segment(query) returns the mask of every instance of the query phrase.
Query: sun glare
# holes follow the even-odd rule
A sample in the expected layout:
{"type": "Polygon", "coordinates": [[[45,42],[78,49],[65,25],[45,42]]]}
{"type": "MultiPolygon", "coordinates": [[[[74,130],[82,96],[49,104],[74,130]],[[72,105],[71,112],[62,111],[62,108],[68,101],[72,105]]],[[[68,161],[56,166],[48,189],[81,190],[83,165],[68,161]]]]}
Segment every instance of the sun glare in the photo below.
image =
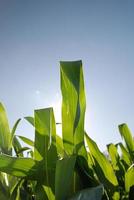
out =
{"type": "Polygon", "coordinates": [[[53,104],[52,102],[52,106],[54,110],[55,120],[57,124],[56,127],[56,131],[59,136],[63,135],[62,134],[62,130],[60,122],[61,124],[61,97],[57,94],[56,96],[56,100],[53,104]]]}

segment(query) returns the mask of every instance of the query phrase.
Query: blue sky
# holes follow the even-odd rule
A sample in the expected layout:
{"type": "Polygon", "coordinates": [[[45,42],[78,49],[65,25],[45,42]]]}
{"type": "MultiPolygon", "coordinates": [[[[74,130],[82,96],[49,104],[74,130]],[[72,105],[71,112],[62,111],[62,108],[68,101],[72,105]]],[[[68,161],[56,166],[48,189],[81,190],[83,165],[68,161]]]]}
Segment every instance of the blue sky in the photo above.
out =
{"type": "MultiPolygon", "coordinates": [[[[56,108],[56,116],[59,121],[60,90],[59,60],[75,60],[82,59],[84,68],[85,83],[87,103],[86,120],[85,127],[90,136],[96,141],[100,148],[105,149],[105,145],[110,142],[117,142],[121,140],[118,130],[118,124],[126,122],[134,133],[134,38],[134,14],[133,10],[134,6],[134,2],[130,0],[114,0],[110,1],[104,0],[70,0],[66,1],[36,0],[7,0],[5,1],[0,1],[0,100],[6,107],[11,127],[17,118],[33,114],[34,109],[46,107],[54,105],[56,108]]],[[[23,120],[18,130],[18,134],[24,135],[33,138],[34,133],[31,127],[23,120]]]]}

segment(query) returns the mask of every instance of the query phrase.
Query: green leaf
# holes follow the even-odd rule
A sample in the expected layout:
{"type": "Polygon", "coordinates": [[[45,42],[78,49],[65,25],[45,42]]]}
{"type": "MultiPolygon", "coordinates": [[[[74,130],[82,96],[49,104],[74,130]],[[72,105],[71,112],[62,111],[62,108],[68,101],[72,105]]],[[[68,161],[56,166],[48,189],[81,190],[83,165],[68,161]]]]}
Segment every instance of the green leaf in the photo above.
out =
{"type": "Polygon", "coordinates": [[[48,150],[49,150],[52,144],[55,149],[56,153],[57,156],[56,145],[56,128],[54,116],[53,109],[51,108],[47,108],[45,109],[35,110],[35,146],[34,144],[35,150],[35,159],[38,160],[46,159],[47,153],[48,155],[48,150]]]}
{"type": "Polygon", "coordinates": [[[45,193],[49,195],[48,198],[52,199],[52,191],[54,194],[55,175],[56,163],[58,156],[57,157],[56,140],[56,127],[53,110],[52,108],[47,108],[45,109],[35,110],[35,154],[35,159],[38,160],[42,160],[43,164],[43,169],[45,172],[45,177],[41,177],[43,178],[39,181],[42,182],[42,184],[48,187],[44,187],[45,191],[45,193]],[[49,190],[50,187],[50,192],[49,190]]]}
{"type": "Polygon", "coordinates": [[[25,151],[30,150],[30,148],[28,147],[23,147],[16,153],[19,154],[25,151]]]}
{"type": "Polygon", "coordinates": [[[114,144],[110,143],[112,144],[108,144],[107,147],[111,160],[114,170],[119,170],[119,164],[118,166],[119,159],[119,155],[117,149],[117,148],[114,144]]]}
{"type": "Polygon", "coordinates": [[[3,105],[2,104],[1,102],[0,104],[0,150],[4,153],[5,153],[9,154],[11,147],[10,143],[11,137],[10,130],[7,117],[6,112],[3,105]]]}
{"type": "MultiPolygon", "coordinates": [[[[51,187],[44,185],[42,186],[49,200],[55,200],[55,196],[51,188],[51,187]]],[[[43,198],[43,200],[44,200],[44,199],[43,198]]]]}
{"type": "Polygon", "coordinates": [[[8,187],[6,180],[7,176],[8,175],[4,173],[0,173],[0,199],[5,200],[9,199],[10,195],[8,187]]]}
{"type": "Polygon", "coordinates": [[[127,125],[126,124],[123,124],[119,125],[119,130],[122,137],[125,141],[127,148],[132,158],[133,161],[134,159],[134,154],[133,156],[134,148],[134,143],[132,135],[127,125]]]}
{"type": "Polygon", "coordinates": [[[103,186],[101,185],[96,187],[95,187],[82,190],[77,193],[71,198],[68,200],[100,200],[102,199],[103,191],[103,186]]]}
{"type": "Polygon", "coordinates": [[[25,117],[23,118],[28,121],[33,127],[34,125],[34,118],[30,116],[25,117]]]}
{"type": "Polygon", "coordinates": [[[75,167],[76,171],[78,174],[80,178],[80,179],[79,183],[76,179],[76,191],[84,189],[84,188],[88,188],[90,184],[90,187],[94,187],[98,185],[99,183],[100,182],[96,179],[98,178],[93,175],[95,174],[94,171],[93,166],[91,166],[91,165],[85,158],[81,156],[77,156],[77,161],[75,167]],[[79,189],[77,190],[77,184],[78,186],[79,189]]]}
{"type": "Polygon", "coordinates": [[[35,141],[35,159],[38,160],[42,160],[46,155],[50,146],[50,132],[51,126],[50,128],[51,124],[50,119],[51,112],[51,108],[47,108],[45,109],[35,110],[35,141]]]}
{"type": "Polygon", "coordinates": [[[37,176],[37,174],[36,174],[35,173],[37,162],[34,160],[30,158],[20,158],[12,157],[7,155],[1,154],[0,157],[0,171],[3,172],[4,172],[11,175],[19,177],[24,177],[28,176],[31,179],[35,179],[35,175],[36,175],[36,178],[37,176]]]}
{"type": "Polygon", "coordinates": [[[23,153],[22,153],[18,155],[19,150],[22,148],[22,147],[19,141],[15,135],[13,138],[12,144],[14,149],[14,150],[16,154],[16,156],[20,156],[23,157],[23,153]]]}
{"type": "Polygon", "coordinates": [[[73,175],[75,163],[76,161],[76,156],[69,156],[71,157],[62,158],[64,159],[60,160],[57,161],[56,169],[55,188],[55,192],[56,200],[66,200],[68,198],[69,194],[68,194],[71,184],[71,180],[73,175]]]}
{"type": "Polygon", "coordinates": [[[84,122],[85,114],[86,102],[85,97],[84,84],[82,66],[82,62],[80,61],[74,61],[72,62],[60,62],[61,70],[61,81],[62,101],[62,130],[64,147],[66,152],[71,155],[77,153],[84,156],[85,157],[87,156],[86,153],[84,142],[84,122]]]}
{"type": "Polygon", "coordinates": [[[17,135],[17,137],[19,137],[24,143],[28,144],[28,145],[33,147],[34,146],[34,142],[30,139],[26,137],[17,135]]]}
{"type": "Polygon", "coordinates": [[[119,145],[115,145],[111,143],[112,144],[107,145],[108,150],[111,160],[112,165],[116,175],[119,185],[124,185],[124,177],[125,171],[124,166],[121,160],[120,159],[120,155],[119,157],[117,146],[119,145]]]}
{"type": "Polygon", "coordinates": [[[38,182],[36,186],[35,191],[36,200],[49,200],[45,191],[43,185],[38,182]]]}
{"type": "Polygon", "coordinates": [[[112,184],[116,186],[117,185],[118,185],[117,179],[116,178],[114,172],[110,163],[106,158],[103,153],[102,154],[98,147],[96,143],[86,134],[86,140],[91,153],[95,161],[98,163],[102,170],[105,175],[105,176],[112,184]]]}
{"type": "Polygon", "coordinates": [[[63,141],[61,137],[57,135],[56,136],[56,142],[57,152],[61,159],[62,158],[63,158],[65,154],[66,154],[64,150],[63,141]]]}
{"type": "Polygon", "coordinates": [[[95,163],[94,168],[99,179],[102,184],[103,182],[103,184],[107,190],[108,193],[111,199],[114,199],[114,195],[117,194],[116,199],[116,200],[120,198],[119,195],[117,187],[118,187],[118,182],[113,169],[110,163],[106,158],[103,153],[102,154],[98,147],[96,143],[86,134],[85,133],[87,143],[91,154],[93,156],[94,160],[95,163]]]}
{"type": "Polygon", "coordinates": [[[134,187],[134,164],[132,165],[131,165],[129,169],[127,171],[125,175],[125,188],[128,193],[130,189],[133,185],[134,187]]]}
{"type": "Polygon", "coordinates": [[[11,130],[11,135],[10,146],[12,146],[13,140],[13,138],[14,136],[18,125],[21,120],[22,119],[18,119],[14,125],[12,131],[11,130]]]}
{"type": "Polygon", "coordinates": [[[122,153],[121,158],[124,164],[126,165],[128,166],[124,168],[128,168],[132,163],[130,155],[128,151],[122,143],[119,143],[116,145],[120,146],[121,151],[122,153]],[[124,163],[124,162],[125,162],[126,163],[124,163]]]}
{"type": "Polygon", "coordinates": [[[22,186],[23,181],[21,180],[20,179],[12,189],[11,191],[11,195],[10,200],[21,200],[20,195],[20,189],[22,186]]]}

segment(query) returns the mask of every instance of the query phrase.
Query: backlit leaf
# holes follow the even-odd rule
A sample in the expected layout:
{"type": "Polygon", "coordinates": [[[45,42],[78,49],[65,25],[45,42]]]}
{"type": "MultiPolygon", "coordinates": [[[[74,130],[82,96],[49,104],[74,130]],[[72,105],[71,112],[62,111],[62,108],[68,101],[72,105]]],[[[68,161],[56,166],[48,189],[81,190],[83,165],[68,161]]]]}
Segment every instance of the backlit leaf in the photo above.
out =
{"type": "Polygon", "coordinates": [[[128,193],[129,191],[131,186],[134,186],[134,164],[132,165],[131,166],[127,171],[125,175],[125,188],[128,193]]]}
{"type": "Polygon", "coordinates": [[[17,135],[17,137],[19,137],[24,143],[28,144],[28,145],[33,147],[34,146],[34,142],[30,139],[26,137],[17,135]]]}
{"type": "Polygon", "coordinates": [[[120,198],[120,196],[118,192],[116,191],[118,191],[117,186],[118,188],[118,182],[113,169],[110,163],[104,155],[99,149],[96,143],[86,134],[86,139],[90,152],[94,159],[95,164],[94,167],[95,170],[98,177],[100,181],[105,187],[107,190],[108,194],[109,194],[111,199],[115,199],[113,197],[116,193],[116,200],[120,198]]]}
{"type": "Polygon", "coordinates": [[[82,66],[82,62],[80,61],[74,61],[72,62],[60,62],[61,70],[61,81],[62,101],[62,130],[63,140],[65,151],[69,154],[77,153],[86,157],[86,152],[84,142],[84,122],[85,114],[86,102],[85,97],[84,84],[82,66]]]}
{"type": "Polygon", "coordinates": [[[124,139],[129,152],[132,158],[133,161],[134,159],[134,143],[132,135],[127,125],[128,124],[122,124],[120,125],[119,126],[119,130],[122,137],[124,139]]]}
{"type": "Polygon", "coordinates": [[[11,146],[10,143],[11,137],[10,130],[7,117],[5,109],[3,105],[2,104],[1,102],[0,104],[0,148],[3,153],[5,153],[9,154],[11,146]]]}
{"type": "Polygon", "coordinates": [[[32,179],[35,179],[35,176],[34,176],[36,168],[37,162],[32,159],[28,158],[21,158],[13,157],[2,154],[0,156],[0,171],[4,172],[11,175],[19,177],[25,177],[27,176],[32,179]]]}

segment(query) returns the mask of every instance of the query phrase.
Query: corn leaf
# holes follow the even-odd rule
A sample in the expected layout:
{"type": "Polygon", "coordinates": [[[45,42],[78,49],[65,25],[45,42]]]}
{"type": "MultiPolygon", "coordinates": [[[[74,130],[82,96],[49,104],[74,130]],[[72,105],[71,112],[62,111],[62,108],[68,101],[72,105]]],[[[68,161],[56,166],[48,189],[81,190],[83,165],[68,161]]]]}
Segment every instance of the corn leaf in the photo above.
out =
{"type": "Polygon", "coordinates": [[[23,147],[16,153],[19,154],[20,154],[25,151],[32,150],[28,147],[23,147]]]}
{"type": "MultiPolygon", "coordinates": [[[[44,186],[42,186],[48,199],[48,200],[52,199],[50,200],[55,200],[55,196],[50,186],[42,185],[44,186]]],[[[43,200],[44,200],[44,199],[43,198],[43,200]]]]}
{"type": "Polygon", "coordinates": [[[107,147],[111,160],[114,170],[119,170],[119,164],[118,166],[119,160],[119,155],[117,149],[117,148],[114,144],[110,143],[112,144],[108,144],[107,147]]]}
{"type": "Polygon", "coordinates": [[[35,141],[35,159],[38,160],[42,160],[47,154],[48,150],[50,146],[50,131],[51,131],[50,129],[51,123],[50,121],[51,109],[48,108],[46,109],[35,110],[35,141]]]}
{"type": "Polygon", "coordinates": [[[127,168],[128,170],[128,168],[132,163],[130,155],[128,151],[122,143],[118,143],[117,145],[120,146],[121,152],[122,152],[121,159],[126,167],[124,168],[127,168]]]}
{"type": "Polygon", "coordinates": [[[122,124],[120,125],[119,126],[119,130],[122,137],[125,141],[126,145],[132,159],[133,161],[134,159],[134,143],[132,135],[127,125],[126,124],[122,124]]]}
{"type": "Polygon", "coordinates": [[[56,136],[56,142],[57,152],[60,157],[61,158],[65,157],[63,156],[66,155],[63,144],[63,141],[61,137],[57,135],[56,136]]]}
{"type": "Polygon", "coordinates": [[[125,171],[124,166],[121,161],[120,158],[117,147],[119,145],[115,145],[111,143],[112,144],[107,145],[107,147],[111,160],[112,166],[115,172],[119,185],[124,185],[124,179],[125,171]]]}
{"type": "Polygon", "coordinates": [[[116,199],[119,199],[119,195],[117,187],[118,187],[118,182],[113,169],[110,163],[106,158],[103,153],[102,154],[98,147],[96,143],[86,134],[85,133],[87,143],[91,154],[93,156],[94,160],[95,163],[94,168],[99,179],[101,183],[103,183],[109,194],[111,199],[114,199],[115,194],[116,195],[116,199]]]}
{"type": "Polygon", "coordinates": [[[11,192],[10,200],[21,200],[20,194],[20,190],[22,186],[23,181],[21,180],[19,180],[12,189],[11,192]]]}
{"type": "Polygon", "coordinates": [[[15,135],[13,138],[13,139],[12,143],[14,150],[16,154],[16,156],[18,156],[19,158],[19,156],[23,157],[23,153],[21,153],[18,155],[19,150],[22,148],[22,147],[19,141],[15,135]]]}
{"type": "Polygon", "coordinates": [[[71,198],[68,200],[100,200],[102,199],[103,191],[103,186],[101,185],[96,187],[85,189],[80,191],[71,198]]]}
{"type": "Polygon", "coordinates": [[[22,119],[18,119],[14,125],[12,129],[11,134],[10,146],[12,146],[13,138],[14,136],[19,123],[21,120],[22,119]]]}
{"type": "Polygon", "coordinates": [[[27,120],[33,127],[34,125],[34,118],[30,116],[28,116],[23,119],[27,120]]]}
{"type": "Polygon", "coordinates": [[[6,175],[4,173],[0,173],[0,199],[5,200],[9,199],[10,194],[9,193],[8,188],[5,182],[5,177],[6,175]]]}
{"type": "Polygon", "coordinates": [[[84,124],[85,112],[86,102],[85,97],[84,84],[82,66],[82,62],[80,61],[75,61],[73,62],[60,62],[61,70],[61,81],[62,101],[62,130],[64,147],[66,152],[71,155],[77,153],[86,157],[86,152],[84,144],[84,124]]]}
{"type": "Polygon", "coordinates": [[[18,138],[22,140],[22,141],[28,145],[33,147],[34,146],[34,142],[30,139],[26,137],[17,135],[17,137],[20,137],[18,138]]]}
{"type": "Polygon", "coordinates": [[[51,200],[52,196],[52,191],[54,194],[55,185],[54,187],[55,181],[55,175],[56,163],[58,156],[57,157],[56,140],[56,127],[53,110],[52,108],[47,108],[45,109],[35,110],[35,155],[34,155],[36,160],[42,160],[43,165],[42,166],[45,173],[45,176],[42,176],[40,180],[45,187],[43,187],[45,190],[45,192],[51,200]]]}
{"type": "Polygon", "coordinates": [[[35,178],[36,172],[35,174],[37,162],[32,159],[28,158],[20,158],[12,157],[7,155],[1,154],[0,157],[0,171],[3,172],[4,172],[11,175],[19,177],[26,177],[26,176],[32,179],[37,179],[35,178]]]}
{"type": "Polygon", "coordinates": [[[36,200],[49,200],[44,188],[42,184],[38,182],[36,186],[35,191],[36,200]]]}
{"type": "Polygon", "coordinates": [[[134,164],[132,165],[131,166],[127,171],[125,175],[125,188],[128,193],[130,189],[133,185],[134,187],[134,164]]]}
{"type": "Polygon", "coordinates": [[[10,130],[7,117],[5,109],[3,105],[2,104],[1,102],[0,104],[0,150],[4,153],[5,153],[9,154],[11,147],[10,143],[11,137],[10,130]]]}
{"type": "Polygon", "coordinates": [[[61,160],[58,160],[57,162],[56,169],[55,188],[55,192],[56,200],[66,200],[68,198],[69,194],[68,194],[71,184],[71,180],[73,175],[75,163],[76,161],[76,156],[69,156],[71,157],[67,157],[61,160]]]}

